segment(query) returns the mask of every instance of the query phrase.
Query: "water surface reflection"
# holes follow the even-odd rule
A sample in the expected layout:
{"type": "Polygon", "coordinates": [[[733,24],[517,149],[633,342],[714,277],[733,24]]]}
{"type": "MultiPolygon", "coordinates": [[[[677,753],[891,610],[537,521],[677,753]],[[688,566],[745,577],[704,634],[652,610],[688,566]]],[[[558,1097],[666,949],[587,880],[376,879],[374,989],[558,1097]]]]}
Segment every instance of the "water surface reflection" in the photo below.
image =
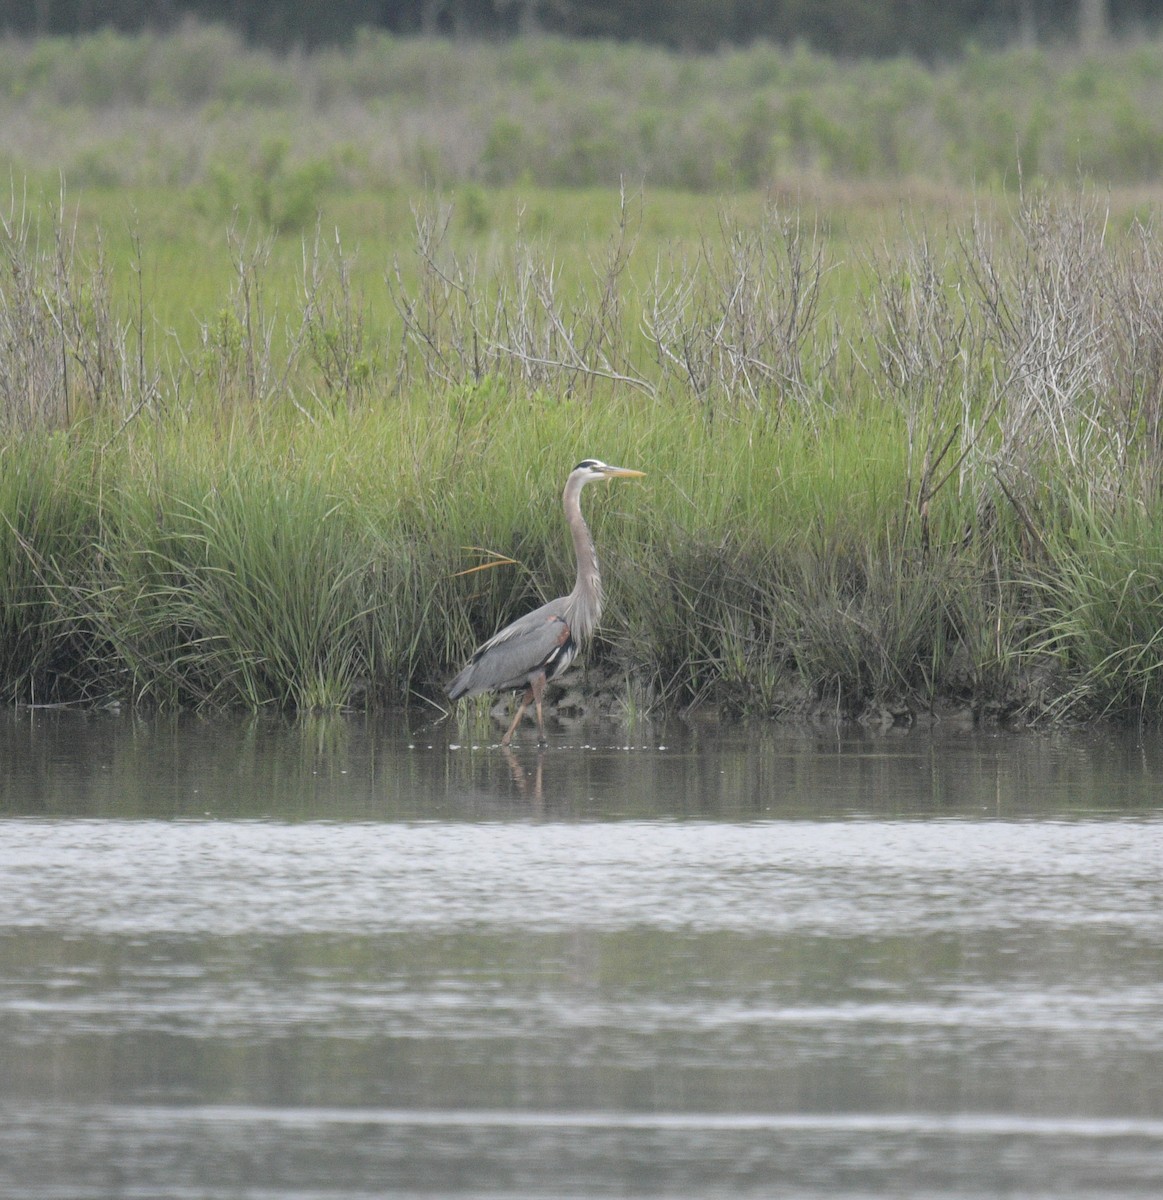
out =
{"type": "Polygon", "coordinates": [[[384,720],[225,721],[23,712],[0,718],[0,1058],[0,1194],[24,1197],[670,1196],[1157,1196],[1163,1183],[1163,822],[1157,786],[1160,743],[1113,736],[1050,737],[954,732],[891,739],[758,728],[571,728],[544,750],[461,746],[447,727],[384,720]]]}
{"type": "Polygon", "coordinates": [[[1113,732],[1061,734],[941,731],[883,736],[826,727],[814,731],[765,725],[717,727],[642,724],[631,733],[617,726],[579,723],[544,749],[461,744],[450,725],[403,713],[373,719],[336,717],[203,719],[189,715],[153,719],[102,713],[22,710],[0,714],[0,814],[57,816],[254,817],[357,820],[526,818],[533,814],[563,819],[675,818],[746,819],[866,816],[993,816],[1005,819],[1053,814],[1153,811],[1160,802],[1163,740],[1113,732]]]}

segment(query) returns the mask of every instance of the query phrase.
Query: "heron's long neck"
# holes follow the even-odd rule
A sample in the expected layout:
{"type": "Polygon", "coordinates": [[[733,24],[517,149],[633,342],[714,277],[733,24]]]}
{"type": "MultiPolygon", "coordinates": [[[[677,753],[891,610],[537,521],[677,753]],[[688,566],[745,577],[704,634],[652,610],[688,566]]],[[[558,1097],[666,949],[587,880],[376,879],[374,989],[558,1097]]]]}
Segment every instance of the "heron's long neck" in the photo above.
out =
{"type": "Polygon", "coordinates": [[[572,479],[567,484],[563,498],[566,517],[571,531],[577,562],[577,575],[575,585],[567,600],[571,631],[578,642],[588,641],[598,623],[602,606],[602,587],[596,551],[588,527],[580,510],[580,495],[583,483],[572,479]]]}

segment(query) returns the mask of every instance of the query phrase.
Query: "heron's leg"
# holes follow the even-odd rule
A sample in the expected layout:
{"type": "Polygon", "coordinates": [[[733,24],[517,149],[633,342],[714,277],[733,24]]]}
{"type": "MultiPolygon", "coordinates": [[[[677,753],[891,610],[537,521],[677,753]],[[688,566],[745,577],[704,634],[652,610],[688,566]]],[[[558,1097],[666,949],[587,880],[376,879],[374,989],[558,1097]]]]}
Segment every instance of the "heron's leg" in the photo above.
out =
{"type": "Polygon", "coordinates": [[[542,707],[542,701],[546,686],[546,675],[540,674],[531,681],[529,690],[535,702],[535,708],[539,734],[539,744],[545,744],[547,740],[544,729],[542,707]]]}
{"type": "Polygon", "coordinates": [[[535,696],[531,685],[526,690],[510,726],[501,741],[501,745],[506,747],[510,744],[513,734],[526,710],[535,696]]]}

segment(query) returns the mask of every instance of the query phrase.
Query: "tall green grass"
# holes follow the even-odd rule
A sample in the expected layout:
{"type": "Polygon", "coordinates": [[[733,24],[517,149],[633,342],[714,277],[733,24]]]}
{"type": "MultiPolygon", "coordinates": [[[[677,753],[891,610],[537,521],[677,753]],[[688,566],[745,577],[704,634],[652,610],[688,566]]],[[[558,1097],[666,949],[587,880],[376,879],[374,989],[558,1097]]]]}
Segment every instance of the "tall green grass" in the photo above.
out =
{"type": "Polygon", "coordinates": [[[1054,531],[1053,568],[1041,579],[1045,648],[1073,680],[1071,688],[1055,698],[1055,707],[1067,716],[1099,714],[1140,721],[1157,719],[1163,707],[1163,510],[1159,505],[1130,504],[1116,507],[1072,493],[1068,521],[1054,531]]]}
{"type": "Polygon", "coordinates": [[[843,259],[824,229],[776,210],[716,214],[695,240],[651,240],[628,202],[608,195],[610,218],[580,261],[558,261],[552,238],[494,241],[487,255],[449,210],[421,211],[378,290],[354,277],[343,245],[307,237],[290,272],[284,246],[227,241],[229,270],[190,338],[149,336],[150,246],[139,236],[127,258],[88,256],[58,214],[9,223],[0,352],[0,377],[19,380],[0,411],[0,683],[9,700],[322,709],[441,700],[443,683],[473,646],[518,612],[569,588],[574,569],[559,498],[569,468],[591,454],[648,472],[644,482],[588,490],[584,501],[607,577],[608,613],[587,661],[623,690],[627,711],[702,703],[763,716],[810,711],[915,719],[951,700],[994,716],[1161,715],[1163,690],[1156,660],[1163,602],[1159,562],[1157,327],[1162,285],[1149,229],[1112,230],[1110,214],[1090,197],[1029,198],[995,221],[982,211],[936,233],[907,225],[870,255],[843,259]]]}
{"type": "Polygon", "coordinates": [[[308,709],[346,704],[366,662],[360,626],[367,618],[368,592],[359,566],[371,557],[360,549],[344,504],[314,479],[264,470],[252,461],[227,459],[210,472],[174,472],[163,492],[121,488],[109,503],[103,540],[96,549],[103,566],[91,595],[92,617],[101,637],[128,672],[132,697],[171,703],[278,705],[308,709]]]}
{"type": "Polygon", "coordinates": [[[35,430],[0,451],[0,694],[8,701],[52,702],[84,693],[91,664],[87,660],[92,642],[76,589],[89,570],[91,543],[96,531],[94,505],[88,500],[94,480],[92,448],[73,441],[61,431],[35,430]]]}

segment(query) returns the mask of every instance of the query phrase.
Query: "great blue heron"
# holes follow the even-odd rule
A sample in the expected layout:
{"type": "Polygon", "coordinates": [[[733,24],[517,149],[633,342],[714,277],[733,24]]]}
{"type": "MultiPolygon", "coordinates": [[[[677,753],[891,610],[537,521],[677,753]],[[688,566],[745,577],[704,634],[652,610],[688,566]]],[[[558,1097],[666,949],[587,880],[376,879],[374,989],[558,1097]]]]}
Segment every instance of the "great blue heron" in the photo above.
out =
{"type": "Polygon", "coordinates": [[[580,493],[587,483],[602,480],[643,477],[644,472],[607,465],[593,458],[581,461],[568,476],[563,495],[564,510],[573,540],[577,561],[576,583],[569,595],[554,599],[507,625],[477,649],[461,672],[448,684],[447,695],[453,700],[486,692],[525,688],[524,695],[501,744],[507,746],[530,703],[535,705],[540,741],[545,741],[541,703],[547,682],[564,672],[597,626],[602,606],[602,585],[594,544],[580,508],[580,493]]]}

